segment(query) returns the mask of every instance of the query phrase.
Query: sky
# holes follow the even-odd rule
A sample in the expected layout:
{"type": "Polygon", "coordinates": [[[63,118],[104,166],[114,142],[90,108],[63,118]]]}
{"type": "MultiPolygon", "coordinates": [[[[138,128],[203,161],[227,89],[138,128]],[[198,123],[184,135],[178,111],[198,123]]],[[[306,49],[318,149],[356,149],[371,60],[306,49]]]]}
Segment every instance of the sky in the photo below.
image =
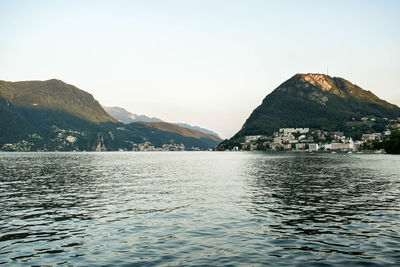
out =
{"type": "Polygon", "coordinates": [[[235,1],[209,0],[195,1],[186,0],[152,1],[62,1],[58,0],[40,1],[0,0],[0,80],[12,81],[60,79],[92,94],[102,105],[122,107],[133,113],[157,117],[170,122],[183,122],[207,128],[217,132],[224,138],[229,138],[237,132],[254,109],[261,104],[263,98],[296,73],[323,73],[344,78],[388,101],[400,105],[400,1],[285,1],[249,0],[235,1]]]}

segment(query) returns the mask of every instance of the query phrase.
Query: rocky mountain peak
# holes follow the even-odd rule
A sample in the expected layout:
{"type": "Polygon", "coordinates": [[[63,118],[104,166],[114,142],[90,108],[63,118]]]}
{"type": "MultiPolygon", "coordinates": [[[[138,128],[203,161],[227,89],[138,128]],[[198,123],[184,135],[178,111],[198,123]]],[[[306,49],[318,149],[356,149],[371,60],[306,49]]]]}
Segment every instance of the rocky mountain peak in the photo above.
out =
{"type": "Polygon", "coordinates": [[[306,74],[302,75],[302,78],[309,83],[315,86],[317,86],[321,88],[322,90],[326,91],[330,91],[332,88],[333,87],[332,78],[329,76],[321,74],[314,74],[308,73],[310,74],[306,74]]]}
{"type": "MultiPolygon", "coordinates": [[[[377,118],[396,118],[400,112],[400,108],[381,99],[369,91],[365,90],[345,79],[321,74],[308,73],[306,74],[296,74],[288,80],[284,82],[263,99],[262,104],[254,110],[241,129],[234,138],[242,136],[251,135],[270,134],[280,128],[291,127],[309,127],[317,129],[329,130],[356,131],[348,125],[349,121],[357,121],[366,116],[373,116],[377,118]]],[[[362,123],[360,127],[365,127],[362,123]]]]}

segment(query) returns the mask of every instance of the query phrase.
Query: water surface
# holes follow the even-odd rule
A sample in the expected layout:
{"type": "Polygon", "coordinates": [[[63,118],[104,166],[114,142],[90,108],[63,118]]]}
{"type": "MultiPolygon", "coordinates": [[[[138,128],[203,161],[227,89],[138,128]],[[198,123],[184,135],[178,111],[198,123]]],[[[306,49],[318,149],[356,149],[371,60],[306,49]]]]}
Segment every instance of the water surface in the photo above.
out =
{"type": "Polygon", "coordinates": [[[280,154],[253,153],[199,152],[111,153],[0,153],[0,265],[57,265],[66,266],[117,265],[121,266],[190,265],[280,266],[285,265],[308,266],[377,266],[400,265],[400,157],[389,155],[362,155],[290,153],[280,154]]]}

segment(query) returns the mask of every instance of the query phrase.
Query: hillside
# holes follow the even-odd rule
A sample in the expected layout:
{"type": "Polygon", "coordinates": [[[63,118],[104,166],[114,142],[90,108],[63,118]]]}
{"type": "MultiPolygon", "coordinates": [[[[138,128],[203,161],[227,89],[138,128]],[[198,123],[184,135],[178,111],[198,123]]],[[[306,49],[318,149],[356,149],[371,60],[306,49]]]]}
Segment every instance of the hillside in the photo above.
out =
{"type": "Polygon", "coordinates": [[[116,122],[116,120],[105,112],[91,94],[81,90],[72,85],[67,84],[59,80],[53,79],[52,80],[42,81],[32,81],[12,82],[0,81],[0,98],[4,99],[17,108],[21,108],[35,110],[45,110],[63,112],[83,119],[88,121],[97,123],[104,122],[116,122]]]}
{"type": "Polygon", "coordinates": [[[172,123],[178,125],[182,127],[198,131],[208,134],[213,135],[219,138],[220,138],[219,134],[215,132],[208,129],[197,126],[193,126],[186,123],[172,123]]]}
{"type": "MultiPolygon", "coordinates": [[[[138,115],[130,112],[123,108],[117,107],[107,107],[103,106],[104,110],[110,115],[121,122],[127,124],[134,122],[164,122],[164,121],[158,118],[154,117],[149,117],[145,115],[138,115]]],[[[193,130],[202,132],[207,134],[214,135],[219,139],[219,135],[217,133],[207,129],[197,126],[193,126],[186,123],[172,123],[170,124],[175,124],[182,127],[193,130]]]]}
{"type": "Polygon", "coordinates": [[[103,106],[103,109],[110,115],[114,118],[125,124],[129,124],[129,123],[142,121],[147,122],[162,122],[162,120],[158,118],[154,117],[149,117],[145,115],[138,115],[130,112],[123,108],[119,107],[109,107],[103,106]]]}
{"type": "Polygon", "coordinates": [[[170,132],[178,134],[183,136],[188,137],[199,139],[210,139],[216,141],[221,141],[223,140],[214,135],[210,134],[203,133],[203,132],[179,126],[179,125],[163,122],[137,122],[139,123],[147,126],[152,127],[165,132],[170,132]]]}
{"type": "Polygon", "coordinates": [[[73,86],[58,80],[42,81],[10,82],[0,81],[0,151],[70,151],[75,150],[79,151],[132,150],[144,150],[153,148],[178,149],[207,149],[215,146],[220,142],[209,136],[203,136],[201,132],[194,133],[186,136],[179,133],[181,131],[164,131],[151,126],[134,123],[127,125],[121,123],[106,113],[95,98],[88,93],[73,86]]]}
{"type": "MultiPolygon", "coordinates": [[[[114,118],[121,122],[125,124],[128,124],[134,122],[162,122],[164,121],[160,119],[155,117],[151,117],[144,115],[138,115],[130,112],[123,108],[119,107],[109,107],[103,106],[104,110],[110,115],[114,118]]],[[[216,136],[219,138],[218,134],[210,130],[197,126],[193,126],[186,123],[172,123],[170,124],[175,124],[182,127],[198,131],[208,134],[216,136]]]]}
{"type": "Polygon", "coordinates": [[[251,114],[244,124],[241,130],[233,137],[231,141],[247,135],[270,135],[279,128],[292,127],[306,127],[330,131],[343,131],[349,136],[355,136],[363,132],[383,131],[384,125],[383,120],[400,117],[400,108],[379,98],[371,92],[363,89],[356,85],[342,78],[319,74],[297,74],[283,83],[271,93],[265,97],[261,104],[251,114]],[[363,117],[371,117],[375,118],[375,122],[370,124],[365,124],[361,122],[363,117]]]}

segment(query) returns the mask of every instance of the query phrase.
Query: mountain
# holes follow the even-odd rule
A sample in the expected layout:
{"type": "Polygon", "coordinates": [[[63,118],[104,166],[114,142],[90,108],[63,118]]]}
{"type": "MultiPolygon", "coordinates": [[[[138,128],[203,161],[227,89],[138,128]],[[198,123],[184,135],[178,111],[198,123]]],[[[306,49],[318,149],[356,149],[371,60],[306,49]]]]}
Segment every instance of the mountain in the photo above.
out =
{"type": "Polygon", "coordinates": [[[393,103],[394,103],[399,106],[400,106],[400,96],[396,97],[393,101],[393,103]]]}
{"type": "Polygon", "coordinates": [[[379,98],[371,92],[364,90],[358,86],[342,78],[319,74],[312,74],[297,74],[283,83],[271,93],[265,97],[260,106],[257,107],[246,121],[241,129],[230,141],[233,142],[241,137],[249,135],[270,135],[280,128],[293,127],[305,127],[329,131],[344,131],[347,136],[356,136],[363,132],[382,131],[385,127],[384,119],[389,119],[400,117],[400,108],[379,98]],[[367,117],[374,118],[374,122],[368,124],[362,123],[362,117],[367,117]]]}
{"type": "Polygon", "coordinates": [[[193,126],[186,123],[172,123],[178,125],[182,127],[198,131],[208,134],[213,135],[219,138],[221,137],[215,132],[198,126],[193,126]]]}
{"type": "Polygon", "coordinates": [[[53,79],[46,81],[34,81],[12,82],[0,81],[0,97],[15,107],[20,108],[34,110],[51,110],[70,114],[88,121],[96,123],[107,122],[116,122],[116,120],[105,112],[91,94],[81,90],[72,85],[67,84],[59,80],[53,79]]]}
{"type": "Polygon", "coordinates": [[[35,81],[13,82],[0,81],[0,122],[1,126],[0,137],[0,143],[13,143],[23,139],[32,134],[36,134],[41,137],[37,141],[52,137],[53,128],[85,129],[94,127],[100,123],[112,123],[117,121],[106,113],[95,99],[89,94],[73,86],[54,79],[46,81],[35,81]]]}
{"type": "Polygon", "coordinates": [[[158,118],[154,117],[149,117],[145,115],[139,115],[131,113],[125,109],[124,108],[116,107],[107,107],[103,106],[103,109],[110,115],[114,118],[125,124],[129,124],[129,123],[142,121],[145,122],[162,122],[162,120],[158,118]]]}
{"type": "Polygon", "coordinates": [[[86,150],[90,151],[147,149],[152,147],[170,149],[182,149],[183,145],[187,149],[208,149],[216,146],[220,141],[208,136],[203,136],[201,132],[187,136],[180,134],[185,128],[169,131],[165,131],[154,126],[137,123],[123,124],[105,112],[96,99],[90,94],[72,85],[67,84],[59,80],[48,80],[46,81],[34,81],[14,82],[0,81],[0,150],[7,151],[56,151],[86,150]]]}
{"type": "Polygon", "coordinates": [[[183,136],[188,137],[199,139],[210,139],[216,141],[222,141],[222,139],[217,136],[212,134],[208,134],[201,131],[196,130],[180,126],[176,124],[173,124],[165,122],[137,122],[139,123],[147,126],[152,127],[165,132],[170,132],[178,134],[183,136]]]}
{"type": "MultiPolygon", "coordinates": [[[[162,122],[164,121],[160,119],[155,117],[149,117],[145,115],[138,115],[130,112],[123,108],[119,107],[107,107],[103,106],[104,110],[110,115],[121,122],[126,124],[134,122],[162,122]]],[[[202,132],[208,134],[213,135],[219,138],[218,134],[210,130],[197,126],[193,126],[186,123],[172,123],[180,126],[186,128],[202,132]]]]}

